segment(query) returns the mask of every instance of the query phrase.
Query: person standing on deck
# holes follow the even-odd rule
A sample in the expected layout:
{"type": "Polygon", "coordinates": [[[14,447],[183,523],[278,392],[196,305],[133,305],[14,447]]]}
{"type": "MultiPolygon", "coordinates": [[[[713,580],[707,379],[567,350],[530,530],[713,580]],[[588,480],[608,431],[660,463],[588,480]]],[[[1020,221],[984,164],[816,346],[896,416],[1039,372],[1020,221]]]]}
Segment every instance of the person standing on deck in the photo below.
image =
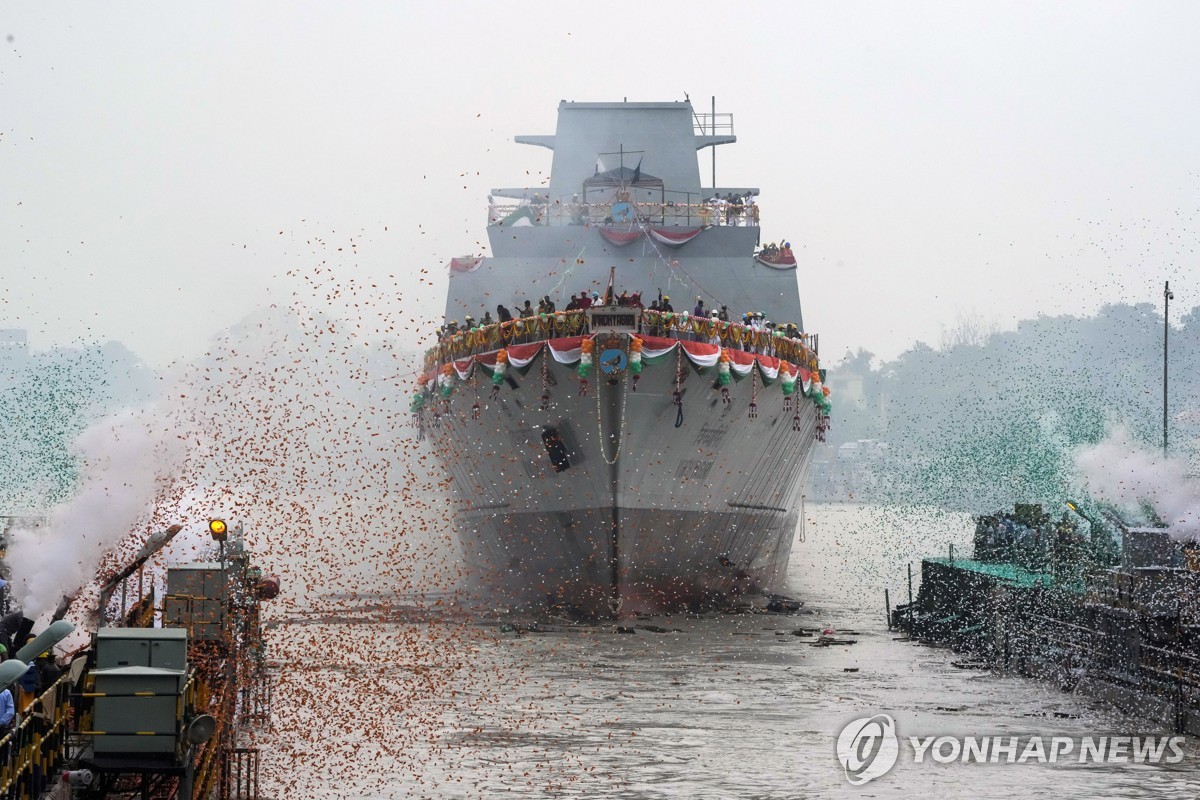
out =
{"type": "Polygon", "coordinates": [[[14,726],[16,719],[16,713],[15,704],[11,690],[7,688],[0,692],[0,738],[10,732],[14,726]]]}

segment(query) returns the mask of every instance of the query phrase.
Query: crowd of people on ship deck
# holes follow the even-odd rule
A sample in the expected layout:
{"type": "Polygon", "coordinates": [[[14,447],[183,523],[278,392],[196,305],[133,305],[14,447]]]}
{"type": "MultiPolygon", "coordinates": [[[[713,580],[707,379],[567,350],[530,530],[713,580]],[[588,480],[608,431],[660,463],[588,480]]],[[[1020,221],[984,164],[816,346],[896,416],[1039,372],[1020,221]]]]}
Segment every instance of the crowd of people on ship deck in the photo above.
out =
{"type": "Polygon", "coordinates": [[[705,201],[704,223],[708,224],[736,226],[749,225],[757,226],[759,222],[759,210],[752,192],[746,192],[740,195],[729,191],[724,197],[717,193],[705,201]]]}
{"type": "MultiPolygon", "coordinates": [[[[724,323],[733,321],[753,331],[767,331],[773,335],[758,347],[738,342],[732,346],[748,351],[773,355],[775,350],[774,335],[803,342],[803,333],[795,323],[776,323],[766,318],[762,311],[750,311],[743,313],[739,319],[732,320],[727,305],[708,306],[701,295],[697,295],[689,316],[724,323]]],[[[519,309],[515,314],[503,304],[496,304],[496,318],[487,310],[478,321],[472,315],[466,315],[461,326],[456,319],[445,323],[438,331],[439,340],[467,331],[520,319],[537,318],[540,314],[556,314],[556,305],[547,294],[540,299],[535,308],[529,299],[513,302],[513,307],[519,309]]],[[[618,295],[610,288],[603,297],[598,290],[584,290],[572,296],[564,311],[586,310],[594,306],[616,306],[643,309],[661,314],[675,314],[669,295],[660,292],[648,307],[643,302],[641,292],[622,291],[618,295]]],[[[660,317],[645,319],[645,334],[678,338],[680,332],[660,317]]],[[[723,343],[718,330],[707,336],[706,340],[714,344],[723,343]]]]}
{"type": "Polygon", "coordinates": [[[794,255],[789,242],[785,241],[778,244],[773,242],[769,243],[759,251],[758,255],[771,260],[789,261],[794,260],[794,255]]]}

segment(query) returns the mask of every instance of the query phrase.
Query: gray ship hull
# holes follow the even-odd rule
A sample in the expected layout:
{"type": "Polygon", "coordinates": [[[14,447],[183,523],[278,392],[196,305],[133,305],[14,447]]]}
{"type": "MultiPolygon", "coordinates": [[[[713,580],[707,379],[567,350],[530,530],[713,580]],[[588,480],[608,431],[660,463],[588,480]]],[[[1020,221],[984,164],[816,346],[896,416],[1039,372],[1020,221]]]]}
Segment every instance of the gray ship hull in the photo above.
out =
{"type": "Polygon", "coordinates": [[[715,384],[715,368],[698,374],[684,358],[647,367],[636,382],[630,374],[590,376],[588,393],[581,397],[575,368],[556,363],[544,350],[524,375],[514,375],[493,398],[490,376],[480,368],[447,399],[435,399],[418,418],[451,482],[456,524],[464,555],[475,583],[499,602],[523,605],[554,604],[588,616],[628,615],[723,603],[745,594],[781,591],[803,504],[802,492],[810,462],[817,417],[811,401],[794,395],[788,411],[779,385],[754,387],[749,377],[730,385],[728,404],[715,384]],[[569,466],[558,472],[541,434],[549,429],[560,437],[569,466]],[[673,402],[679,368],[683,421],[676,427],[679,409],[673,402]],[[752,394],[758,415],[749,416],[752,394]]]}

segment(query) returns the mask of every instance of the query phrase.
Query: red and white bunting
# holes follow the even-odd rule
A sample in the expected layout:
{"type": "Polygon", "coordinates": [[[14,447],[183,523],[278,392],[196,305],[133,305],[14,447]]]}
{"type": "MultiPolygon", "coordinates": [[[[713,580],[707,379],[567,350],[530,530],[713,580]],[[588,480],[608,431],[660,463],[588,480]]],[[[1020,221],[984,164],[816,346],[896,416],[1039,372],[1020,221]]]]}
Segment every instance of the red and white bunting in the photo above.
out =
{"type": "Polygon", "coordinates": [[[680,345],[691,362],[700,367],[710,367],[716,365],[719,359],[721,348],[716,345],[705,343],[686,341],[681,341],[680,345]]]}
{"type": "Polygon", "coordinates": [[[515,368],[521,369],[529,365],[537,356],[540,352],[543,346],[544,342],[536,342],[534,343],[510,345],[507,349],[508,360],[510,365],[515,368]]]}
{"type": "Polygon", "coordinates": [[[774,380],[778,377],[780,361],[778,358],[766,355],[761,355],[726,347],[725,352],[729,355],[731,372],[743,377],[748,376],[756,364],[766,380],[774,380]]]}
{"type": "Polygon", "coordinates": [[[776,357],[765,355],[758,355],[756,357],[761,372],[767,380],[774,380],[779,376],[780,366],[780,359],[776,357]]]}
{"type": "Polygon", "coordinates": [[[800,384],[802,392],[807,394],[812,383],[813,373],[805,368],[801,367],[799,371],[798,383],[800,384]]]}
{"type": "Polygon", "coordinates": [[[678,247],[688,242],[697,236],[704,228],[697,227],[695,228],[683,229],[653,228],[649,229],[649,234],[652,238],[661,243],[673,247],[678,247]]]}
{"type": "MultiPolygon", "coordinates": [[[[552,339],[547,341],[511,345],[507,348],[508,364],[514,368],[523,369],[535,360],[545,346],[556,362],[567,365],[580,363],[583,336],[552,339]]],[[[719,345],[644,335],[638,335],[642,343],[641,358],[652,360],[669,354],[680,346],[690,362],[701,368],[712,367],[718,363],[722,349],[719,345]]],[[[773,380],[779,377],[781,360],[775,357],[726,348],[731,371],[742,377],[748,376],[756,364],[766,379],[773,380]]],[[[494,370],[498,354],[494,351],[451,362],[460,380],[468,380],[476,362],[489,371],[494,370]]],[[[814,378],[809,370],[792,365],[793,374],[798,373],[798,381],[806,393],[814,378]]],[[[437,370],[428,373],[429,380],[437,379],[437,370]]]]}
{"type": "Polygon", "coordinates": [[[716,345],[701,342],[683,341],[663,337],[649,336],[642,336],[643,346],[643,358],[653,358],[668,354],[678,346],[682,346],[685,354],[692,363],[701,368],[713,366],[718,362],[721,348],[716,345]]]}
{"type": "Polygon", "coordinates": [[[583,336],[549,339],[547,344],[552,356],[556,362],[568,365],[574,364],[580,361],[583,336]]]}
{"type": "Polygon", "coordinates": [[[617,246],[624,246],[630,244],[635,241],[641,236],[641,229],[627,230],[621,230],[605,227],[599,227],[598,229],[602,237],[608,242],[617,246]]]}
{"type": "Polygon", "coordinates": [[[448,268],[453,272],[467,273],[478,270],[483,261],[483,257],[466,256],[468,257],[458,257],[452,258],[448,268]]]}
{"type": "Polygon", "coordinates": [[[729,348],[725,348],[725,352],[729,358],[731,372],[742,377],[748,376],[754,367],[755,361],[755,355],[752,353],[729,348]]]}
{"type": "Polygon", "coordinates": [[[641,336],[643,344],[642,355],[643,359],[652,359],[666,355],[673,351],[677,345],[679,341],[660,337],[641,336]]]}

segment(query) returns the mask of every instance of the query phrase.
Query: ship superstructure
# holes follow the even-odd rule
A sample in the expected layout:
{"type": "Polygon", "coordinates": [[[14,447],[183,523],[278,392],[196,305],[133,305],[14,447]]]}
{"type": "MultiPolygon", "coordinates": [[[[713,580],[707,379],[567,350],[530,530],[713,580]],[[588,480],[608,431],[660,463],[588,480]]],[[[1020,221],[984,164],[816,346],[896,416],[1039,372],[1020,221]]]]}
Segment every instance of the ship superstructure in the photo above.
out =
{"type": "Polygon", "coordinates": [[[562,606],[586,615],[610,615],[726,601],[741,594],[780,590],[803,506],[802,492],[813,446],[828,421],[829,401],[821,383],[816,336],[804,331],[795,259],[786,244],[762,248],[757,187],[702,187],[697,150],[735,141],[731,116],[698,115],[689,103],[561,103],[555,136],[517,136],[517,141],[554,151],[548,186],[493,190],[489,202],[489,256],[452,260],[445,337],[428,355],[413,412],[450,476],[463,554],[480,581],[504,598],[562,606]],[[540,308],[521,315],[524,300],[540,308]]]}

